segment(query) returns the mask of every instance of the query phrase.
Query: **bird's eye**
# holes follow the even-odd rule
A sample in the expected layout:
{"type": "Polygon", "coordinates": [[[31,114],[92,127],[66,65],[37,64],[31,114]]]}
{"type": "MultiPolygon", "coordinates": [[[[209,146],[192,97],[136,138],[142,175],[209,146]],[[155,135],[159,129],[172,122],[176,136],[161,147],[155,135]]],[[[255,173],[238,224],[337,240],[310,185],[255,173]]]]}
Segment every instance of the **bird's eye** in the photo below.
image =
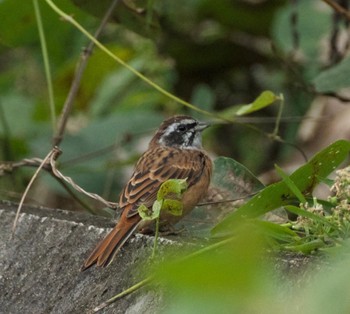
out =
{"type": "Polygon", "coordinates": [[[178,130],[182,132],[186,131],[186,127],[183,125],[179,125],[178,128],[178,130]]]}

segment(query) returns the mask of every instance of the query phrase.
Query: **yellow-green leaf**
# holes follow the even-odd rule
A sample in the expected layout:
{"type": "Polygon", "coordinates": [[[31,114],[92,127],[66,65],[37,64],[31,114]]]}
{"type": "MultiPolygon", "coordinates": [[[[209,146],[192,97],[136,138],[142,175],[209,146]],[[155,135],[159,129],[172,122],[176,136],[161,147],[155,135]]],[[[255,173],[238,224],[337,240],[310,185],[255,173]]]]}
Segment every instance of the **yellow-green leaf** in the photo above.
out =
{"type": "Polygon", "coordinates": [[[162,202],[160,201],[155,201],[151,209],[147,207],[143,204],[137,208],[139,214],[142,219],[143,220],[147,221],[148,220],[153,220],[159,217],[161,208],[162,206],[162,202]]]}
{"type": "Polygon", "coordinates": [[[165,199],[163,203],[162,211],[163,210],[165,210],[175,216],[181,216],[182,214],[183,209],[183,205],[181,201],[177,200],[169,199],[165,199]]]}
{"type": "Polygon", "coordinates": [[[261,93],[258,98],[255,99],[252,103],[245,105],[240,106],[240,107],[235,114],[239,116],[248,114],[259,110],[270,105],[276,101],[279,97],[277,96],[272,92],[267,90],[261,93]]]}
{"type": "Polygon", "coordinates": [[[187,184],[186,179],[170,179],[168,180],[162,184],[157,194],[157,200],[161,200],[165,199],[167,195],[171,195],[180,198],[181,194],[187,189],[187,184]]]}

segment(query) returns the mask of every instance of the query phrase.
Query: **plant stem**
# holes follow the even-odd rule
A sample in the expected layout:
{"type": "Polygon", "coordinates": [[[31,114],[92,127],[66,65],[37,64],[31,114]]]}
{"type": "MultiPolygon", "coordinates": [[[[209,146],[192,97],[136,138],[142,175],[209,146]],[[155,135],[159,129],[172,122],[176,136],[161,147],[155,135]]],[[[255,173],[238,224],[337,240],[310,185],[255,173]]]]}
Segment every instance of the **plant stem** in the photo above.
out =
{"type": "Polygon", "coordinates": [[[158,246],[159,230],[160,217],[159,215],[156,219],[155,236],[152,254],[151,257],[152,261],[154,259],[157,251],[158,246]]]}
{"type": "Polygon", "coordinates": [[[54,153],[53,150],[51,150],[42,161],[38,168],[36,170],[34,174],[28,184],[22,196],[19,204],[17,210],[13,225],[12,229],[12,233],[11,238],[14,235],[19,217],[19,215],[25,199],[30,189],[38,175],[41,170],[50,158],[53,153],[54,153]]]}
{"type": "MultiPolygon", "coordinates": [[[[107,47],[102,44],[93,36],[88,32],[75,20],[70,16],[63,11],[52,2],[52,0],[45,0],[48,5],[65,20],[72,24],[74,26],[88,38],[98,47],[109,56],[114,60],[130,71],[146,83],[167,97],[193,110],[201,113],[207,116],[213,117],[217,117],[215,114],[199,108],[181,99],[167,91],[152,81],[132,67],[110,51],[107,47]]],[[[230,123],[235,122],[230,119],[226,119],[221,117],[220,119],[230,123]]]]}
{"type": "Polygon", "coordinates": [[[280,103],[278,113],[276,119],[275,127],[273,133],[274,136],[278,136],[279,131],[279,127],[283,110],[284,106],[284,95],[282,93],[279,95],[280,103]]]}
{"type": "Polygon", "coordinates": [[[40,8],[38,0],[33,0],[33,4],[39,35],[44,64],[46,78],[47,84],[48,89],[49,103],[51,118],[52,127],[54,134],[56,131],[56,120],[55,105],[53,88],[51,72],[49,58],[47,48],[46,40],[43,26],[41,16],[40,8]]]}
{"type": "Polygon", "coordinates": [[[153,276],[150,276],[125,290],[109,299],[96,307],[91,311],[94,313],[95,313],[103,309],[114,302],[120,298],[129,294],[135,291],[149,283],[153,280],[153,276]]]}

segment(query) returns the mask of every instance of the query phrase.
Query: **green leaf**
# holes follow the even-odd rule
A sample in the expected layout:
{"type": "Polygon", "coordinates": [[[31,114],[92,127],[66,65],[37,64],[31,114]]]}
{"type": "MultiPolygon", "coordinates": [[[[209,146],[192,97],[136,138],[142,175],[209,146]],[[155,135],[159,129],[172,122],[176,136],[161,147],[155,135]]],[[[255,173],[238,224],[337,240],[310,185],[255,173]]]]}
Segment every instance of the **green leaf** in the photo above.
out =
{"type": "MultiPolygon", "coordinates": [[[[262,215],[278,207],[292,204],[296,201],[286,183],[282,181],[273,184],[267,187],[242,206],[235,212],[229,215],[212,229],[212,235],[225,235],[230,234],[234,231],[235,224],[243,218],[254,218],[262,215]]],[[[317,154],[307,163],[295,171],[290,178],[299,190],[306,195],[311,193],[316,185],[320,182],[320,177],[326,177],[347,157],[350,150],[350,142],[343,140],[339,140],[326,148],[317,154]]]]}
{"type": "Polygon", "coordinates": [[[156,272],[157,280],[165,284],[171,293],[171,297],[182,295],[182,300],[178,303],[174,303],[173,298],[169,304],[173,304],[173,311],[166,310],[166,313],[242,313],[249,307],[242,307],[242,302],[247,305],[254,301],[250,298],[249,302],[245,297],[247,292],[256,291],[257,287],[263,287],[265,292],[267,287],[264,283],[266,278],[271,278],[270,273],[266,271],[266,260],[261,258],[263,252],[266,248],[266,244],[260,230],[255,230],[251,228],[252,224],[248,223],[240,228],[238,235],[225,243],[219,242],[205,247],[202,251],[198,251],[191,256],[184,257],[179,251],[180,259],[169,258],[164,263],[157,267],[156,272]],[[189,303],[193,305],[188,309],[189,303]],[[257,263],[257,259],[262,262],[257,263]]]}
{"type": "Polygon", "coordinates": [[[261,190],[265,187],[254,174],[248,169],[246,167],[235,160],[227,157],[219,157],[214,160],[214,170],[213,177],[211,183],[212,186],[218,189],[231,198],[239,198],[261,190]]]}
{"type": "Polygon", "coordinates": [[[279,166],[275,165],[275,168],[277,172],[281,177],[286,184],[298,199],[301,203],[306,203],[306,200],[304,196],[295,184],[290,178],[279,166]]]}
{"type": "Polygon", "coordinates": [[[262,92],[253,102],[249,104],[239,105],[232,106],[226,109],[221,111],[218,113],[221,117],[225,118],[229,118],[231,119],[236,116],[239,116],[248,114],[259,110],[268,106],[272,104],[277,100],[280,98],[272,92],[267,90],[267,91],[262,92]]]}
{"type": "Polygon", "coordinates": [[[298,41],[298,48],[307,62],[309,68],[319,66],[320,62],[320,45],[326,33],[328,33],[332,26],[332,22],[330,18],[330,8],[321,8],[315,1],[299,1],[297,7],[286,2],[282,5],[281,9],[275,14],[271,28],[271,34],[273,37],[274,44],[285,53],[289,53],[295,49],[294,44],[294,35],[291,31],[290,18],[292,14],[297,14],[298,21],[294,27],[299,34],[298,41]],[[309,16],[317,16],[317,23],[309,16]]]}
{"type": "Polygon", "coordinates": [[[182,194],[187,188],[187,184],[186,179],[169,179],[162,184],[159,189],[157,195],[157,200],[153,204],[151,210],[142,204],[138,209],[139,214],[143,220],[153,220],[159,217],[162,210],[164,210],[176,216],[182,216],[183,205],[180,199],[182,194]],[[171,199],[165,198],[170,194],[171,199]],[[173,199],[177,197],[179,199],[173,199]]]}
{"type": "Polygon", "coordinates": [[[295,245],[285,245],[284,247],[285,249],[297,252],[301,252],[305,254],[308,254],[313,251],[317,249],[325,247],[327,245],[320,239],[316,239],[316,240],[301,244],[295,245]]]}
{"type": "Polygon", "coordinates": [[[335,229],[339,228],[337,226],[333,224],[325,218],[321,216],[315,214],[311,212],[298,207],[296,206],[289,205],[285,206],[285,209],[299,216],[305,217],[313,220],[314,221],[328,225],[335,229]]]}
{"type": "Polygon", "coordinates": [[[294,241],[299,238],[300,238],[294,231],[289,228],[272,222],[260,220],[254,220],[255,224],[267,235],[270,237],[274,238],[281,241],[288,242],[294,241]]]}
{"type": "Polygon", "coordinates": [[[165,199],[163,203],[162,210],[164,210],[175,216],[181,216],[182,214],[183,209],[183,205],[181,201],[177,200],[169,199],[165,199]]]}
{"type": "Polygon", "coordinates": [[[280,98],[277,96],[272,92],[267,90],[261,93],[258,98],[256,98],[254,102],[250,104],[240,106],[236,113],[237,116],[245,115],[259,110],[268,106],[272,104],[277,100],[280,98]]]}
{"type": "Polygon", "coordinates": [[[147,207],[143,204],[137,208],[139,214],[142,219],[143,220],[147,221],[149,220],[153,220],[159,217],[161,208],[162,206],[162,202],[158,201],[155,201],[152,207],[152,210],[147,207]]]}
{"type": "Polygon", "coordinates": [[[186,179],[170,179],[168,180],[162,184],[157,194],[157,200],[163,200],[165,199],[167,195],[171,194],[173,196],[180,198],[182,193],[187,189],[187,184],[186,179]]]}
{"type": "Polygon", "coordinates": [[[350,65],[350,58],[348,57],[342,61],[338,64],[334,66],[329,69],[322,72],[315,78],[313,82],[318,92],[328,92],[337,91],[342,88],[350,87],[350,77],[349,73],[350,65]]]}

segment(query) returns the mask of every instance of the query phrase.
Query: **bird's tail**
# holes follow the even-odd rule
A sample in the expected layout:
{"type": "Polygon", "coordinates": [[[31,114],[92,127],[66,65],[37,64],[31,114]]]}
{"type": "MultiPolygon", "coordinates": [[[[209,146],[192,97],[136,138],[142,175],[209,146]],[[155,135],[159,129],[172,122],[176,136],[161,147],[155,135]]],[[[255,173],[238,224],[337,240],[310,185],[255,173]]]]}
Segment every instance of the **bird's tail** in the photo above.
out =
{"type": "Polygon", "coordinates": [[[96,247],[90,255],[85,261],[80,271],[83,271],[95,264],[103,267],[108,266],[112,261],[115,256],[130,236],[134,233],[138,226],[141,220],[140,216],[136,215],[126,219],[121,219],[118,223],[96,247]]]}

